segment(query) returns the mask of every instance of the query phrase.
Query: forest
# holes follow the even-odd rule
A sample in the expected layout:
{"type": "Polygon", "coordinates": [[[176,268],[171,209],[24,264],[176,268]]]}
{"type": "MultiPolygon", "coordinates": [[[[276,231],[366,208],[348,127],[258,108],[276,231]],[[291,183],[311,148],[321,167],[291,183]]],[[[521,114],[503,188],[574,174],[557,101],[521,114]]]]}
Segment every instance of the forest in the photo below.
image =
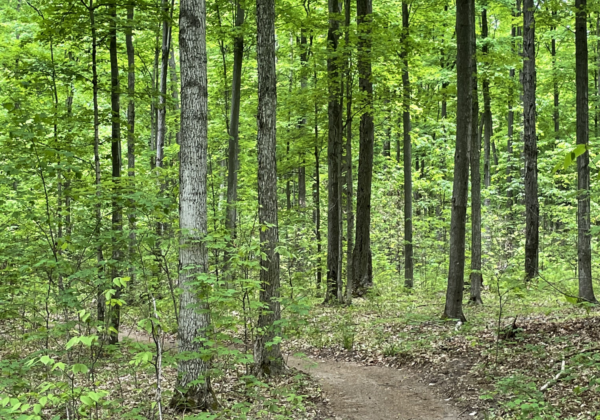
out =
{"type": "Polygon", "coordinates": [[[2,0],[0,8],[0,420],[142,419],[163,420],[261,419],[428,420],[473,419],[600,419],[600,304],[594,293],[600,275],[600,188],[600,0],[2,0]]]}

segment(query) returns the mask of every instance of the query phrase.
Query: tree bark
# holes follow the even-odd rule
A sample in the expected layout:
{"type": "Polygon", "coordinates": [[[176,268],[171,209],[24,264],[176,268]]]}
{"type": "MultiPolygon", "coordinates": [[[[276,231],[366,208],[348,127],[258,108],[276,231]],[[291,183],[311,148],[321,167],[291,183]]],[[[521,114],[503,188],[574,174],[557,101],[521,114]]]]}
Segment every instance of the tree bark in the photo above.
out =
{"type": "Polygon", "coordinates": [[[464,282],[465,252],[466,218],[468,193],[469,163],[469,145],[472,128],[472,45],[471,35],[474,7],[474,0],[457,0],[456,9],[457,69],[457,127],[454,163],[454,172],[450,240],[450,259],[446,300],[443,318],[458,319],[464,322],[466,319],[463,313],[462,305],[464,282]]]}
{"type": "Polygon", "coordinates": [[[329,96],[328,109],[328,235],[327,262],[327,288],[324,302],[329,303],[336,300],[341,301],[341,294],[342,288],[339,282],[341,268],[339,261],[341,254],[341,237],[342,233],[340,228],[341,216],[341,184],[342,130],[341,76],[339,66],[338,50],[340,22],[339,17],[341,4],[336,0],[328,0],[329,17],[327,69],[328,73],[328,92],[329,96]]]}
{"type": "MultiPolygon", "coordinates": [[[[128,97],[127,120],[128,125],[127,132],[127,159],[128,169],[127,173],[129,180],[130,191],[134,192],[135,184],[135,98],[135,54],[133,42],[134,8],[133,2],[127,6],[127,23],[125,36],[128,67],[128,97]]],[[[133,200],[129,200],[128,207],[128,211],[129,237],[128,252],[130,268],[130,275],[132,282],[135,280],[135,274],[132,263],[134,259],[136,238],[135,229],[136,224],[135,207],[133,200]]]]}
{"type": "Polygon", "coordinates": [[[359,87],[365,98],[364,106],[366,110],[362,113],[360,123],[360,137],[356,218],[356,237],[353,255],[353,289],[353,295],[358,296],[364,296],[373,285],[372,266],[372,256],[370,243],[371,201],[374,133],[374,125],[372,112],[373,90],[371,63],[371,44],[372,0],[357,0],[357,20],[359,36],[358,51],[359,87]]]}
{"type": "MultiPolygon", "coordinates": [[[[482,87],[484,103],[484,113],[483,113],[484,129],[484,185],[486,189],[489,189],[491,185],[491,163],[490,158],[491,146],[492,124],[491,99],[489,78],[485,74],[482,81],[482,87]]],[[[481,14],[482,30],[481,35],[483,43],[482,48],[482,54],[484,57],[488,55],[489,51],[489,46],[487,42],[488,34],[487,9],[488,8],[484,7],[481,14]]],[[[489,198],[485,198],[485,205],[489,206],[490,202],[489,198]]]]}
{"type": "MultiPolygon", "coordinates": [[[[478,123],[479,115],[476,38],[475,25],[475,15],[474,10],[471,16],[472,21],[471,30],[471,47],[472,53],[471,57],[472,75],[472,104],[470,148],[471,192],[471,262],[470,281],[471,285],[470,292],[470,302],[474,304],[482,304],[481,294],[482,284],[482,249],[481,226],[481,176],[480,171],[481,149],[481,130],[478,123]]],[[[482,22],[485,22],[486,16],[482,11],[482,22]]],[[[487,23],[484,27],[486,30],[481,33],[487,35],[487,23]]],[[[485,124],[485,115],[481,122],[485,124]]],[[[484,99],[485,97],[485,80],[484,83],[484,99]]]]}
{"type": "Polygon", "coordinates": [[[539,213],[537,167],[537,157],[536,112],[536,78],[535,55],[535,6],[533,0],[524,0],[523,7],[523,107],[524,130],[525,184],[526,237],[525,254],[525,264],[526,280],[530,280],[538,275],[539,223],[539,213]]]}
{"type": "Polygon", "coordinates": [[[354,229],[353,188],[353,171],[352,148],[352,74],[350,40],[351,0],[344,0],[345,26],[345,44],[348,54],[346,61],[346,81],[345,85],[346,89],[346,142],[345,146],[346,152],[346,204],[347,232],[346,271],[346,303],[351,305],[353,288],[352,285],[353,276],[352,269],[353,265],[352,260],[354,229]]]}
{"type": "Polygon", "coordinates": [[[403,145],[404,195],[404,231],[405,287],[412,288],[414,275],[413,242],[412,175],[412,156],[411,133],[410,100],[411,92],[408,63],[409,11],[407,2],[402,2],[402,25],[403,29],[402,36],[402,50],[401,54],[402,66],[403,106],[403,145]]]}
{"type": "Polygon", "coordinates": [[[168,64],[171,41],[171,23],[173,11],[173,4],[170,8],[167,0],[162,0],[161,6],[164,17],[162,25],[161,60],[159,78],[159,85],[157,113],[156,153],[156,167],[161,168],[163,164],[165,139],[166,135],[166,102],[167,82],[168,64]]]}
{"type": "MultiPolygon", "coordinates": [[[[556,39],[553,35],[551,42],[552,69],[553,79],[553,90],[554,108],[553,112],[554,132],[555,138],[559,140],[560,123],[559,100],[559,89],[557,72],[556,63],[556,39]]],[[[553,19],[556,19],[557,15],[557,11],[553,11],[552,14],[553,19]]],[[[557,26],[552,26],[551,30],[555,31],[557,26]]]]}
{"type": "MultiPolygon", "coordinates": [[[[578,204],[577,216],[578,232],[578,267],[579,289],[579,300],[589,302],[597,302],[593,291],[591,258],[591,245],[590,224],[591,224],[589,151],[586,151],[577,158],[578,188],[577,200],[578,204]]],[[[588,92],[589,85],[588,64],[587,21],[587,0],[575,0],[576,14],[576,127],[577,144],[588,146],[589,134],[589,115],[588,92]]]]}
{"type": "MultiPolygon", "coordinates": [[[[236,0],[236,7],[235,26],[237,31],[233,44],[233,53],[234,57],[232,83],[229,139],[228,152],[227,203],[226,224],[226,228],[230,236],[230,241],[229,246],[232,247],[237,235],[237,228],[236,224],[237,216],[237,202],[238,182],[239,160],[239,125],[241,94],[241,82],[244,46],[244,39],[241,30],[245,17],[245,11],[241,6],[239,0],[236,0]]],[[[231,254],[228,252],[225,256],[226,267],[225,270],[228,277],[229,287],[233,286],[234,275],[230,272],[230,264],[231,254]]]]}
{"type": "Polygon", "coordinates": [[[258,130],[257,137],[258,159],[258,188],[261,260],[260,280],[261,284],[260,301],[263,305],[258,321],[259,333],[256,338],[254,352],[257,375],[276,375],[285,368],[279,344],[274,344],[273,340],[279,335],[277,324],[280,318],[279,288],[280,284],[279,255],[276,250],[278,242],[277,185],[276,149],[276,128],[277,86],[275,42],[275,0],[257,0],[257,53],[258,75],[258,130]]]}
{"type": "Polygon", "coordinates": [[[200,277],[209,273],[208,252],[204,240],[207,233],[207,145],[208,99],[206,33],[206,9],[205,0],[181,0],[179,37],[181,82],[180,172],[180,246],[179,265],[180,269],[179,282],[181,290],[179,314],[178,339],[179,353],[187,352],[194,357],[179,359],[176,388],[170,406],[180,409],[210,409],[216,405],[208,374],[211,363],[204,343],[211,329],[211,317],[207,299],[211,287],[207,284],[197,285],[200,277]]]}
{"type": "MultiPolygon", "coordinates": [[[[120,106],[119,66],[117,52],[117,11],[116,0],[109,4],[109,14],[111,18],[109,50],[111,74],[111,115],[112,123],[111,146],[112,179],[113,183],[112,204],[112,257],[113,263],[111,277],[115,278],[120,277],[121,273],[122,252],[121,252],[122,214],[121,191],[121,169],[122,165],[121,152],[120,106]]],[[[110,315],[109,343],[114,344],[118,342],[118,333],[120,322],[120,304],[111,304],[109,309],[110,315]]],[[[116,292],[113,298],[120,299],[121,287],[116,287],[116,292]]]]}
{"type": "MultiPolygon", "coordinates": [[[[300,76],[300,83],[302,92],[306,92],[308,88],[308,52],[309,54],[306,34],[306,30],[301,27],[300,38],[300,61],[301,65],[300,76]]],[[[301,208],[306,208],[306,169],[304,165],[304,159],[298,169],[298,203],[301,208]]],[[[307,121],[303,111],[303,116],[299,123],[299,127],[303,135],[307,121]]]]}

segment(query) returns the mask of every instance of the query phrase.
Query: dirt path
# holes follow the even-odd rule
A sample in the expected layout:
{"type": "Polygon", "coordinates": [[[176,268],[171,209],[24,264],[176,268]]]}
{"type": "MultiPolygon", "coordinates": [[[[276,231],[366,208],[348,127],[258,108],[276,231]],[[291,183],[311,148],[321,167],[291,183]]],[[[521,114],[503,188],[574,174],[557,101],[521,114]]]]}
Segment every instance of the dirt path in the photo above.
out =
{"type": "Polygon", "coordinates": [[[350,420],[454,420],[459,418],[458,412],[448,404],[438,398],[425,386],[406,373],[392,368],[364,366],[352,362],[318,361],[288,357],[288,365],[311,375],[321,383],[326,396],[330,402],[330,406],[337,419],[350,420]]]}
{"type": "MultiPolygon", "coordinates": [[[[286,360],[288,365],[312,376],[320,382],[336,419],[343,420],[458,420],[459,416],[457,410],[434,395],[430,389],[405,372],[392,368],[360,365],[356,363],[305,359],[288,356],[286,360]]],[[[132,331],[120,334],[120,339],[126,337],[140,342],[153,343],[151,337],[132,331]]],[[[163,345],[164,350],[175,348],[175,343],[167,340],[163,345]]]]}

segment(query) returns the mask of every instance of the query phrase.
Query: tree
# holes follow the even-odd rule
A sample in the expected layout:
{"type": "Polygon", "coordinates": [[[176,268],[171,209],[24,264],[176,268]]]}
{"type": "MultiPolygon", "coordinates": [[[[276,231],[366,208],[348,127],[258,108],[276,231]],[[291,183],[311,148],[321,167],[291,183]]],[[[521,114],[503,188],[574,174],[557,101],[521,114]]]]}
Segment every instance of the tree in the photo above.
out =
{"type": "Polygon", "coordinates": [[[351,4],[351,0],[344,0],[344,8],[345,20],[344,25],[345,33],[346,63],[345,76],[346,98],[346,116],[345,120],[346,130],[345,156],[346,162],[346,213],[347,223],[346,230],[347,242],[346,281],[346,303],[350,305],[352,298],[353,284],[352,286],[353,274],[352,270],[353,266],[352,257],[353,247],[354,225],[353,192],[353,172],[352,149],[352,70],[350,40],[351,4]]]}
{"type": "MultiPolygon", "coordinates": [[[[596,299],[593,291],[591,257],[591,237],[590,232],[591,220],[589,151],[585,150],[577,159],[577,171],[578,175],[577,192],[578,260],[579,300],[596,303],[596,299]]],[[[575,0],[576,14],[576,118],[577,129],[576,127],[577,144],[587,148],[589,135],[588,80],[587,12],[587,0],[575,0]]]]}
{"type": "MultiPolygon", "coordinates": [[[[112,128],[111,139],[111,155],[113,188],[112,203],[112,257],[113,263],[111,275],[113,279],[120,277],[121,269],[120,265],[123,257],[121,249],[121,235],[123,228],[121,194],[121,179],[122,158],[121,154],[120,99],[119,66],[117,52],[117,11],[116,0],[109,4],[109,15],[111,19],[109,34],[110,39],[109,48],[111,75],[111,124],[112,128]]],[[[110,320],[109,341],[112,345],[118,342],[118,333],[120,322],[120,304],[110,302],[110,320]]],[[[121,287],[117,285],[114,301],[120,298],[121,287]]]]}
{"type": "Polygon", "coordinates": [[[471,16],[474,11],[474,0],[457,0],[456,9],[457,73],[457,125],[454,164],[454,173],[450,238],[450,260],[445,308],[443,318],[458,319],[464,322],[466,319],[463,313],[462,305],[464,282],[465,252],[466,217],[468,193],[469,147],[469,140],[472,128],[472,47],[471,28],[473,20],[471,16]]]}
{"type": "Polygon", "coordinates": [[[523,0],[523,75],[522,79],[523,89],[523,118],[524,122],[523,133],[525,165],[525,201],[526,223],[525,266],[526,280],[530,280],[538,275],[539,222],[537,155],[538,157],[536,126],[536,77],[535,54],[535,6],[533,0],[523,0]]]}
{"type": "MultiPolygon", "coordinates": [[[[481,176],[480,171],[481,149],[481,131],[478,124],[479,116],[478,86],[477,67],[477,56],[475,22],[475,10],[471,15],[472,23],[471,27],[472,71],[472,113],[470,141],[471,194],[471,270],[469,278],[471,283],[470,294],[470,302],[476,304],[482,304],[481,294],[482,284],[482,248],[481,225],[481,176]]],[[[482,124],[486,121],[485,110],[482,124]]],[[[482,23],[486,15],[482,12],[482,23]]],[[[484,80],[484,99],[485,97],[485,82],[484,80]]],[[[482,37],[486,32],[482,31],[482,37]]]]}
{"type": "Polygon", "coordinates": [[[260,301],[263,306],[260,312],[257,325],[259,330],[254,345],[255,368],[258,375],[276,375],[284,369],[284,364],[277,338],[277,322],[281,318],[279,298],[280,277],[279,254],[276,249],[279,240],[278,229],[277,198],[276,136],[277,80],[275,61],[275,0],[257,0],[257,54],[258,76],[258,133],[257,137],[258,159],[258,189],[261,259],[260,279],[261,283],[260,301]]]}
{"type": "Polygon", "coordinates": [[[338,47],[339,41],[340,19],[341,4],[336,0],[329,0],[328,56],[327,60],[329,91],[328,114],[328,122],[329,126],[328,135],[328,222],[327,275],[327,288],[324,302],[342,301],[341,266],[340,262],[342,238],[341,224],[342,220],[341,178],[342,142],[343,133],[342,128],[341,77],[339,66],[338,47]]]}
{"type": "Polygon", "coordinates": [[[405,273],[405,287],[413,288],[413,238],[412,179],[412,155],[411,132],[410,99],[411,94],[408,61],[409,12],[407,1],[402,1],[402,25],[403,29],[402,36],[403,39],[401,56],[402,62],[402,69],[403,101],[402,105],[403,111],[403,138],[404,200],[404,251],[405,273]]]}
{"type": "Polygon", "coordinates": [[[206,32],[206,0],[181,0],[179,36],[181,81],[180,178],[179,202],[180,206],[180,228],[181,232],[179,257],[180,275],[179,279],[181,291],[179,313],[178,338],[179,353],[188,356],[179,360],[176,388],[170,406],[180,409],[196,408],[201,409],[213,408],[216,403],[213,396],[208,372],[211,364],[205,347],[211,324],[210,308],[207,302],[210,286],[203,282],[209,271],[208,262],[208,252],[204,241],[207,231],[207,158],[208,98],[206,32]],[[204,283],[197,287],[197,282],[204,283]]]}
{"type": "MultiPolygon", "coordinates": [[[[234,39],[234,55],[233,72],[231,90],[231,105],[228,153],[227,202],[226,227],[231,237],[230,246],[235,239],[237,234],[236,230],[238,183],[239,159],[239,128],[241,93],[241,84],[242,68],[244,49],[244,38],[241,30],[245,17],[245,11],[241,6],[239,0],[236,0],[236,6],[235,25],[237,32],[234,39]]],[[[229,266],[230,255],[225,256],[227,266],[229,266]]],[[[234,278],[231,272],[229,275],[230,281],[234,278]]]]}
{"type": "Polygon", "coordinates": [[[373,91],[371,60],[371,44],[372,0],[357,0],[357,19],[359,40],[358,45],[358,55],[359,89],[364,96],[364,110],[361,115],[359,134],[360,138],[357,194],[356,217],[356,232],[355,247],[353,253],[353,294],[357,296],[363,296],[372,285],[373,280],[372,271],[372,258],[370,238],[371,222],[371,201],[373,158],[374,132],[374,124],[372,111],[373,91]]]}

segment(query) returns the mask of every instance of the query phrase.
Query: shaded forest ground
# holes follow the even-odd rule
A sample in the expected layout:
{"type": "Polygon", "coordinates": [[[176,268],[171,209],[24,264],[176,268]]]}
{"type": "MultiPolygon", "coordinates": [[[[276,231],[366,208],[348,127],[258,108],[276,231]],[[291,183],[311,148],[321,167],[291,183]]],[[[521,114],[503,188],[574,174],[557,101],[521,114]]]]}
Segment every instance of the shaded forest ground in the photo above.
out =
{"type": "MultiPolygon", "coordinates": [[[[511,419],[600,419],[600,313],[597,308],[576,305],[542,281],[520,287],[505,285],[489,286],[483,295],[485,306],[466,306],[467,323],[463,325],[440,320],[443,290],[380,291],[365,299],[356,299],[352,306],[321,306],[317,298],[311,298],[313,308],[307,313],[283,311],[288,320],[283,345],[285,354],[319,360],[350,361],[362,365],[391,367],[422,382],[424,386],[466,418],[511,419]]],[[[40,409],[41,419],[51,419],[70,410],[71,418],[157,419],[156,394],[156,346],[139,324],[132,309],[124,318],[130,337],[114,348],[78,343],[65,352],[66,332],[50,325],[49,335],[43,322],[32,324],[24,318],[0,321],[0,410],[17,406],[14,414],[33,412],[41,400],[45,403],[40,409]]],[[[292,368],[281,378],[260,380],[250,374],[252,346],[240,327],[236,340],[216,348],[213,384],[220,407],[216,413],[189,413],[185,419],[331,419],[336,418],[318,381],[292,368]]],[[[162,334],[162,398],[164,419],[182,418],[167,407],[176,376],[173,331],[162,334]]],[[[81,337],[90,336],[94,332],[81,330],[81,337]]]]}

